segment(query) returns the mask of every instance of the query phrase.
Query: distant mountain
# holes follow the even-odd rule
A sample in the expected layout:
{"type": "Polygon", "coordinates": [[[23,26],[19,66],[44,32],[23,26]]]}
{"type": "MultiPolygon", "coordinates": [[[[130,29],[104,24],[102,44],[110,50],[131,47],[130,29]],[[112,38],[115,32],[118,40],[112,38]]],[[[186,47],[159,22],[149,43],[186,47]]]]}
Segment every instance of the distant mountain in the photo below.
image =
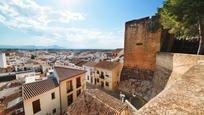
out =
{"type": "Polygon", "coordinates": [[[0,49],[66,49],[62,47],[57,45],[43,46],[29,45],[16,46],[12,45],[0,45],[0,49]]]}

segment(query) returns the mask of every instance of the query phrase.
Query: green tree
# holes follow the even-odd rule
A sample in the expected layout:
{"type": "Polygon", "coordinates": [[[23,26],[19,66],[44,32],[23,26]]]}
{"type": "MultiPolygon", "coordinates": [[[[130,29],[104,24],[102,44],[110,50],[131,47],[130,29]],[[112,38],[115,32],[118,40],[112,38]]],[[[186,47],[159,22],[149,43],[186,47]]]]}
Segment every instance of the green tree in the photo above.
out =
{"type": "Polygon", "coordinates": [[[35,59],[36,57],[37,56],[32,54],[31,57],[31,59],[35,59]]]}
{"type": "Polygon", "coordinates": [[[204,54],[204,25],[203,27],[204,19],[204,0],[166,0],[163,5],[163,7],[159,9],[160,21],[164,29],[169,29],[169,33],[171,33],[175,35],[178,39],[195,39],[199,40],[199,47],[197,53],[198,54],[204,54]]]}

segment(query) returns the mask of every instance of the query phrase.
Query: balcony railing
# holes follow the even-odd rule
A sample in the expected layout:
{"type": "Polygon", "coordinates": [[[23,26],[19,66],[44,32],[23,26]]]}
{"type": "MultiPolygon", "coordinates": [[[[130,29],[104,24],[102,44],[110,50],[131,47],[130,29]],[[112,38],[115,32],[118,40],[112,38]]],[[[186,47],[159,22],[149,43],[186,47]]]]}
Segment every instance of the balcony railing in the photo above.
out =
{"type": "Polygon", "coordinates": [[[67,89],[67,93],[69,93],[73,91],[73,86],[71,86],[71,87],[67,89]]]}
{"type": "Polygon", "coordinates": [[[77,88],[81,87],[81,82],[77,82],[77,88]]]}
{"type": "Polygon", "coordinates": [[[98,76],[102,79],[104,79],[104,75],[102,75],[98,76]]]}

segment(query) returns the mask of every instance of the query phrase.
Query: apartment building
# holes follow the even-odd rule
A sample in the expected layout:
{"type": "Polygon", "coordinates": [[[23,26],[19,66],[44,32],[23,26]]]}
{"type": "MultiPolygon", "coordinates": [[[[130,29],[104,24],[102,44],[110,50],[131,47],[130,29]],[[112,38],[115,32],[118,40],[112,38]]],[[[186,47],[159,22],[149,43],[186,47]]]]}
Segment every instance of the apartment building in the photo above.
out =
{"type": "Polygon", "coordinates": [[[25,115],[31,115],[29,114],[40,115],[55,115],[64,114],[66,111],[67,107],[71,105],[74,101],[76,101],[78,96],[83,92],[86,87],[85,80],[85,73],[86,71],[68,68],[62,67],[54,67],[54,72],[48,79],[36,82],[31,83],[23,84],[22,89],[22,94],[23,98],[25,115]]]}
{"type": "Polygon", "coordinates": [[[24,108],[25,115],[59,115],[60,113],[60,99],[59,88],[57,82],[54,81],[56,80],[50,79],[46,79],[48,80],[44,80],[36,82],[25,84],[22,87],[22,93],[24,108]]]}
{"type": "Polygon", "coordinates": [[[55,75],[59,84],[60,102],[61,106],[61,110],[62,114],[65,112],[66,112],[67,107],[71,105],[84,90],[86,88],[85,75],[86,71],[62,67],[55,67],[54,70],[56,75],[55,75]]]}
{"type": "Polygon", "coordinates": [[[118,62],[102,61],[98,63],[95,66],[95,70],[94,85],[96,85],[101,86],[101,87],[109,90],[113,90],[117,89],[119,81],[120,81],[120,75],[122,68],[122,64],[118,62]]]}

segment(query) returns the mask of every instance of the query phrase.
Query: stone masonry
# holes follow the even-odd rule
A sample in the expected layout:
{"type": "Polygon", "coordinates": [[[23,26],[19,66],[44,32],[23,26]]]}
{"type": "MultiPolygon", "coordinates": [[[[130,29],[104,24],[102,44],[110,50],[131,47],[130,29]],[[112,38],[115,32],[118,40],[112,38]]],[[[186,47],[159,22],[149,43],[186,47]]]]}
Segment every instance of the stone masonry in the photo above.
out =
{"type": "Polygon", "coordinates": [[[121,81],[119,87],[119,89],[123,91],[128,93],[133,94],[133,93],[145,98],[146,100],[150,100],[148,98],[151,93],[152,85],[152,80],[154,73],[156,61],[156,52],[160,51],[160,44],[161,40],[162,32],[161,28],[158,25],[158,18],[159,17],[156,16],[152,17],[147,17],[142,19],[130,21],[126,23],[125,28],[125,38],[124,59],[124,66],[122,70],[121,77],[121,81]]]}

